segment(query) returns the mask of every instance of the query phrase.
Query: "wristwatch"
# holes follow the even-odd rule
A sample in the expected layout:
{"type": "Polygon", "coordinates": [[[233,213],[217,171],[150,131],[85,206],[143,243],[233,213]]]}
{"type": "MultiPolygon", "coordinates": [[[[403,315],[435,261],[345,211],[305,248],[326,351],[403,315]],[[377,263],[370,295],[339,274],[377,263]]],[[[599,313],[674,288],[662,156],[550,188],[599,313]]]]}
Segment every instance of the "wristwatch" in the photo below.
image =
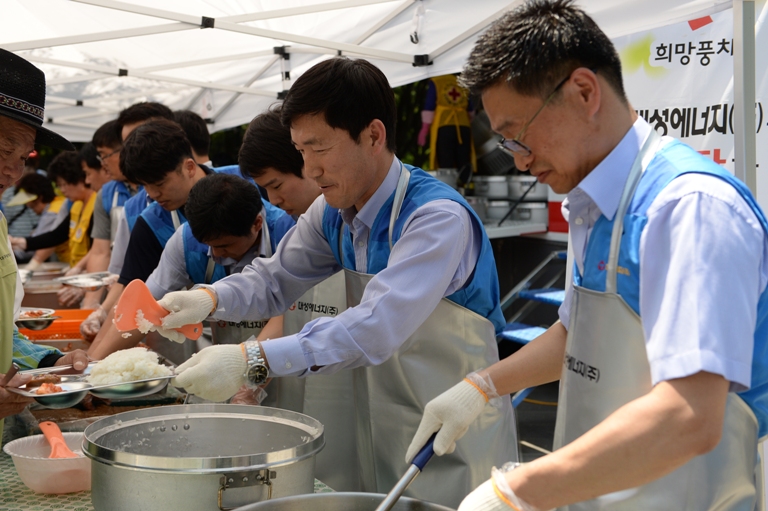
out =
{"type": "Polygon", "coordinates": [[[246,370],[245,375],[246,385],[250,388],[256,388],[264,384],[267,380],[269,376],[269,370],[262,354],[260,345],[258,341],[245,341],[244,345],[246,357],[246,370]]]}

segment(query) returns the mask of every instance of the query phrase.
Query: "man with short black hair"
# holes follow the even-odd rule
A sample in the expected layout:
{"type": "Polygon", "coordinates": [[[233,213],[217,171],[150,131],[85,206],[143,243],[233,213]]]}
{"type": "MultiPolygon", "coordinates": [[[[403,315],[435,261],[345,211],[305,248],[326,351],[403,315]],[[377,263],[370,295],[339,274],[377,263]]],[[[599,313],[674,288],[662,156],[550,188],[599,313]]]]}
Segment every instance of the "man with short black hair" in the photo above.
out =
{"type": "MultiPolygon", "coordinates": [[[[212,171],[194,161],[190,144],[183,130],[175,122],[160,118],[135,127],[124,143],[120,156],[120,167],[128,180],[142,185],[148,197],[154,201],[141,212],[131,232],[124,264],[117,283],[123,287],[117,288],[121,293],[124,286],[136,279],[146,281],[159,263],[164,247],[176,229],[186,221],[184,209],[189,193],[194,184],[212,171]]],[[[116,343],[111,339],[121,335],[110,321],[105,321],[103,326],[107,329],[102,337],[96,339],[88,351],[93,358],[103,358],[111,345],[116,343]]]]}
{"type": "Polygon", "coordinates": [[[199,163],[211,167],[212,165],[209,157],[210,139],[210,134],[204,119],[199,115],[189,110],[178,110],[173,112],[175,122],[181,126],[190,142],[195,160],[199,163]]]}
{"type": "MultiPolygon", "coordinates": [[[[402,164],[394,153],[395,97],[383,72],[365,60],[333,58],[313,66],[295,81],[282,106],[281,117],[304,161],[304,174],[319,186],[323,194],[300,218],[270,259],[256,259],[242,272],[200,289],[169,293],[159,303],[171,312],[164,320],[164,328],[175,328],[211,317],[232,321],[253,317],[271,317],[288,311],[310,321],[286,336],[261,342],[248,340],[241,346],[211,346],[177,368],[176,384],[206,399],[224,401],[246,383],[256,387],[269,377],[310,376],[298,408],[325,424],[327,448],[317,457],[318,478],[332,478],[334,489],[388,492],[408,467],[401,457],[427,403],[446,383],[498,360],[495,332],[505,325],[499,304],[499,287],[492,250],[480,219],[457,192],[420,169],[402,164]],[[296,303],[308,289],[343,271],[341,285],[314,303],[296,303]]],[[[471,489],[487,477],[487,467],[516,456],[514,417],[508,400],[486,414],[484,422],[469,428],[468,441],[447,458],[437,460],[406,490],[407,495],[453,506],[471,489]],[[491,444],[501,446],[494,453],[480,448],[491,444]]],[[[295,379],[277,383],[299,384],[295,379]]]]}
{"type": "Polygon", "coordinates": [[[251,176],[257,184],[266,190],[271,204],[279,207],[295,218],[304,213],[320,194],[320,189],[313,180],[304,178],[303,171],[304,164],[303,159],[291,142],[290,129],[282,125],[280,118],[280,106],[275,106],[254,118],[249,125],[244,137],[239,153],[239,163],[242,174],[251,176]]]}
{"type": "MultiPolygon", "coordinates": [[[[768,222],[747,187],[723,168],[671,137],[661,137],[632,109],[623,91],[620,59],[609,38],[586,13],[568,0],[533,0],[504,15],[479,38],[461,77],[465,85],[481,95],[493,129],[505,137],[500,144],[515,157],[515,165],[566,196],[562,209],[568,222],[575,270],[559,313],[561,320],[510,357],[481,371],[502,395],[560,379],[554,451],[530,463],[503,467],[465,499],[459,511],[546,510],[760,510],[762,479],[757,441],[768,433],[768,322],[768,222]]],[[[486,407],[482,394],[461,382],[431,401],[409,451],[411,457],[436,430],[435,449],[453,443],[486,407]]],[[[500,445],[491,443],[482,448],[495,451],[500,445]]]]}
{"type": "MultiPolygon", "coordinates": [[[[241,272],[255,257],[270,257],[285,234],[295,223],[287,214],[264,201],[255,186],[236,176],[225,174],[211,174],[199,180],[191,189],[184,210],[188,221],[175,231],[166,244],[159,263],[145,283],[157,300],[169,292],[190,287],[195,284],[209,284],[220,280],[228,275],[241,272]]],[[[282,318],[262,319],[250,318],[240,322],[213,322],[211,326],[213,344],[239,343],[252,336],[263,338],[282,336],[282,318]]],[[[130,337],[110,336],[112,343],[100,346],[100,356],[135,346],[142,336],[135,333],[130,337]]]]}

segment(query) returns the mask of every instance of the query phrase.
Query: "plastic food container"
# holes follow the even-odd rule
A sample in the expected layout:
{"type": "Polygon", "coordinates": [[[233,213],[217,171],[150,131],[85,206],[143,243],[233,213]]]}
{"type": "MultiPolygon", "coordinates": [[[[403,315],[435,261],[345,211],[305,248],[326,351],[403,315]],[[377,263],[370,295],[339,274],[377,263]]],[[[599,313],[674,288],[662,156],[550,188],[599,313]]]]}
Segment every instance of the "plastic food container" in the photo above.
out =
{"type": "Polygon", "coordinates": [[[519,199],[532,184],[533,187],[527,194],[523,200],[528,202],[541,201],[548,201],[549,186],[543,183],[538,183],[536,177],[528,175],[518,175],[514,176],[508,176],[508,188],[509,198],[513,200],[519,199]]]}
{"type": "Polygon", "coordinates": [[[474,176],[473,181],[475,185],[475,195],[478,196],[490,198],[507,198],[509,194],[509,186],[507,180],[507,176],[474,176]]]}
{"type": "Polygon", "coordinates": [[[471,197],[465,197],[465,199],[479,217],[481,221],[485,222],[487,218],[488,199],[485,197],[469,196],[471,197]]]}
{"type": "Polygon", "coordinates": [[[528,203],[525,202],[518,204],[511,216],[511,219],[529,221],[533,223],[541,223],[547,225],[549,212],[548,207],[548,203],[544,202],[536,202],[528,203]]]}
{"type": "Polygon", "coordinates": [[[56,494],[71,493],[91,489],[91,464],[90,459],[82,455],[83,432],[62,433],[69,448],[80,456],[76,458],[48,458],[51,451],[50,445],[42,434],[17,439],[5,445],[3,449],[7,454],[11,456],[18,474],[24,484],[36,493],[56,494]]]}

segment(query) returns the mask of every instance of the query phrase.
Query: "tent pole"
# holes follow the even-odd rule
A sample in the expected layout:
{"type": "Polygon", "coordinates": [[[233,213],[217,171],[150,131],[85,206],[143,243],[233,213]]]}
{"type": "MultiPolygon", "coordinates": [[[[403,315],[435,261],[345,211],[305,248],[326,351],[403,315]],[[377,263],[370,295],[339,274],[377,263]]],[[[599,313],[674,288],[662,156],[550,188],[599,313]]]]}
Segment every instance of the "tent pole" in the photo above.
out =
{"type": "Polygon", "coordinates": [[[360,45],[364,42],[386,24],[402,12],[415,3],[416,0],[405,0],[403,3],[383,18],[357,39],[356,39],[354,44],[360,45]]]}
{"type": "Polygon", "coordinates": [[[755,65],[755,0],[733,0],[734,45],[734,134],[735,176],[745,182],[753,194],[757,194],[756,157],[756,121],[755,116],[756,94],[755,65]]]}
{"type": "Polygon", "coordinates": [[[523,0],[514,0],[505,7],[461,33],[456,37],[441,46],[432,52],[429,53],[430,60],[435,59],[478,32],[488,27],[492,22],[500,17],[504,13],[522,3],[523,0]]]}
{"type": "MultiPolygon", "coordinates": [[[[251,78],[244,86],[248,87],[264,74],[275,62],[282,57],[279,55],[274,55],[272,59],[255,74],[251,78]]],[[[240,94],[234,93],[228,100],[213,116],[212,119],[215,123],[224,113],[226,113],[240,94]]]]}
{"type": "Polygon", "coordinates": [[[113,76],[122,76],[122,71],[125,71],[124,76],[128,76],[163,82],[174,83],[196,87],[200,87],[254,95],[258,95],[270,97],[276,97],[277,92],[258,89],[253,89],[235,86],[179,78],[140,72],[136,70],[128,70],[90,64],[72,62],[33,56],[25,56],[29,61],[74,68],[95,71],[109,74],[113,76]]]}

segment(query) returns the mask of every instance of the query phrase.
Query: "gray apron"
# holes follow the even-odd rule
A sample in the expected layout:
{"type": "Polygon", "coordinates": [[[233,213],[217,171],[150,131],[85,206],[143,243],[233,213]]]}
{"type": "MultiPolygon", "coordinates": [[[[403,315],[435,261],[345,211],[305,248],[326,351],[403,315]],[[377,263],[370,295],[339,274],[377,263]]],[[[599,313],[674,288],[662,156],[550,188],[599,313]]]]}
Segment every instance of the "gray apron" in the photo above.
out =
{"type": "Polygon", "coordinates": [[[119,196],[119,192],[116,187],[113,195],[112,203],[110,211],[110,224],[111,228],[110,233],[110,245],[111,247],[114,243],[121,217],[123,213],[124,207],[119,205],[118,204],[119,196]]]}
{"type": "MultiPolygon", "coordinates": [[[[318,457],[317,478],[340,490],[387,493],[406,471],[405,454],[429,401],[457,383],[460,376],[487,367],[499,360],[494,328],[489,320],[447,299],[442,299],[427,320],[408,338],[391,358],[379,366],[344,370],[332,376],[317,375],[306,378],[303,412],[324,423],[327,445],[318,457]],[[335,484],[329,482],[342,471],[351,475],[335,484]]],[[[511,402],[504,399],[501,409],[486,407],[459,442],[454,454],[433,458],[429,466],[407,490],[406,495],[456,508],[466,495],[488,478],[490,467],[518,459],[516,430],[511,402]]],[[[357,306],[361,301],[365,287],[374,276],[345,269],[328,280],[343,278],[344,294],[335,286],[336,297],[322,296],[323,302],[345,304],[344,308],[357,306]]],[[[393,227],[400,210],[410,176],[408,169],[403,168],[395,195],[390,225],[390,247],[393,227]]]]}
{"type": "MultiPolygon", "coordinates": [[[[252,337],[258,336],[263,328],[270,319],[266,319],[251,320],[247,319],[239,322],[233,322],[221,320],[210,320],[211,336],[213,344],[239,344],[252,337]]],[[[261,247],[267,258],[272,256],[270,233],[265,220],[262,225],[263,235],[261,239],[261,243],[267,246],[261,247]]],[[[215,260],[209,255],[206,269],[205,280],[205,284],[210,284],[212,279],[215,268],[215,260]]]]}
{"type": "MultiPolygon", "coordinates": [[[[653,387],[641,319],[618,294],[616,284],[619,250],[624,217],[642,173],[654,155],[659,144],[659,136],[653,130],[632,166],[614,221],[606,277],[605,293],[573,285],[573,298],[562,373],[554,445],[555,450],[580,437],[622,406],[649,393],[653,387]]],[[[646,485],[602,496],[596,499],[564,507],[567,511],[608,510],[612,511],[649,510],[751,510],[758,509],[761,476],[757,451],[757,421],[751,409],[734,393],[729,392],[721,441],[715,449],[706,455],[698,456],[671,473],[646,485]]]]}

